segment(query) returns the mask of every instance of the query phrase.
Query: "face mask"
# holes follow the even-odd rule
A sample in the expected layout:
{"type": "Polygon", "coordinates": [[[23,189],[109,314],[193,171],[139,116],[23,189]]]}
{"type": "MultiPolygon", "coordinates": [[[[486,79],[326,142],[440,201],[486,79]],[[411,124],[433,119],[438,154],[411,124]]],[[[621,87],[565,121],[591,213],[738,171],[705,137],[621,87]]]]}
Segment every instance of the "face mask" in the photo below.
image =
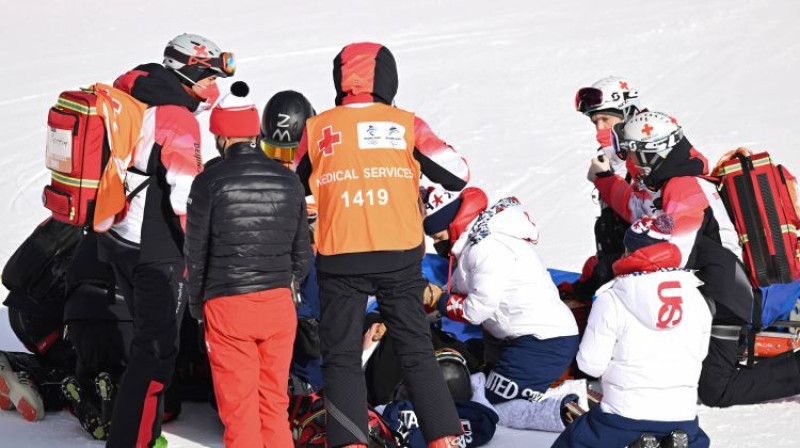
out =
{"type": "Polygon", "coordinates": [[[216,82],[209,84],[204,87],[198,84],[192,85],[192,90],[197,96],[203,100],[198,106],[194,113],[196,115],[212,107],[220,97],[220,93],[216,82]]]}
{"type": "Polygon", "coordinates": [[[449,258],[450,255],[451,243],[449,239],[437,242],[433,244],[435,250],[438,255],[444,258],[449,258]]]}
{"type": "Polygon", "coordinates": [[[608,147],[612,146],[611,131],[611,127],[606,129],[600,130],[597,131],[596,138],[601,147],[608,147]]]}

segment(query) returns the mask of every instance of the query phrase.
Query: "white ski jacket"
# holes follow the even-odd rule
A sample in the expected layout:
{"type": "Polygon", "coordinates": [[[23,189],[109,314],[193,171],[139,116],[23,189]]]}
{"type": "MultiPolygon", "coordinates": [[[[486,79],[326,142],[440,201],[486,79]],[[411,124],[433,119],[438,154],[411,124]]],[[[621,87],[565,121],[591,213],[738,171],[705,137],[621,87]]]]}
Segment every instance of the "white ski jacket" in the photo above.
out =
{"type": "MultiPolygon", "coordinates": [[[[690,270],[672,269],[645,273],[640,272],[619,276],[598,290],[577,358],[579,369],[592,376],[600,377],[604,395],[600,406],[603,411],[638,420],[669,421],[682,421],[695,419],[697,409],[697,389],[702,363],[708,351],[712,316],[705,300],[697,289],[702,283],[690,270]]],[[[680,259],[676,247],[668,243],[664,243],[674,248],[675,267],[680,259]]]]}
{"type": "Polygon", "coordinates": [[[504,200],[482,213],[470,223],[452,247],[452,253],[458,261],[452,280],[452,292],[466,296],[463,306],[463,318],[473,324],[480,324],[495,337],[503,339],[532,335],[540,339],[577,335],[578,331],[574,317],[569,309],[560,299],[558,291],[534,247],[538,239],[538,230],[518,202],[498,207],[504,200]]]}

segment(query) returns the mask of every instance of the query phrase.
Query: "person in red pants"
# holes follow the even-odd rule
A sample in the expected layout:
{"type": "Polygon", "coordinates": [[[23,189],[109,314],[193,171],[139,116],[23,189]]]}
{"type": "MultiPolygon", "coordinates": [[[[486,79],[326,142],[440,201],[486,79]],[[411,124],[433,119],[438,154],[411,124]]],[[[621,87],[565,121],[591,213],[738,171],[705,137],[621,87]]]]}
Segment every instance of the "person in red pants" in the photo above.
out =
{"type": "Polygon", "coordinates": [[[211,112],[210,128],[223,159],[198,176],[191,187],[187,212],[186,255],[189,285],[189,308],[193,317],[205,321],[206,341],[220,417],[225,427],[223,442],[227,448],[245,447],[291,448],[293,444],[287,416],[289,370],[297,322],[291,287],[305,277],[309,268],[310,249],[304,189],[296,175],[277,162],[266,157],[257,145],[260,123],[257,108],[247,99],[248,87],[242,81],[232,84],[231,91],[211,112]]]}

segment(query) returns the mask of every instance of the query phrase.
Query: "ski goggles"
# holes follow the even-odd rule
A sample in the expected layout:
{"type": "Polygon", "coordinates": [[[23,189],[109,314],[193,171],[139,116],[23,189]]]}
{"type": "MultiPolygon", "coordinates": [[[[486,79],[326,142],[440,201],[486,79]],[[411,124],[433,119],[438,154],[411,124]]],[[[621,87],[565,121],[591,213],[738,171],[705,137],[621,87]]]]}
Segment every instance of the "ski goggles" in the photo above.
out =
{"type": "Polygon", "coordinates": [[[584,114],[596,109],[604,103],[603,92],[599,89],[591,87],[585,87],[578,90],[575,97],[575,106],[576,110],[584,114]]]}
{"type": "Polygon", "coordinates": [[[204,66],[213,71],[218,73],[224,77],[233,76],[236,70],[236,58],[233,52],[223,52],[219,57],[206,57],[192,56],[185,54],[174,48],[169,47],[165,49],[164,55],[186,65],[197,65],[204,66]]]}
{"type": "Polygon", "coordinates": [[[586,114],[599,109],[607,103],[611,103],[605,108],[614,108],[623,109],[624,101],[638,97],[638,93],[624,91],[621,95],[617,92],[613,92],[610,98],[606,98],[601,90],[593,87],[585,87],[578,90],[575,99],[575,107],[577,111],[586,114]],[[623,101],[623,103],[618,102],[623,101]]]}
{"type": "Polygon", "coordinates": [[[296,146],[281,147],[269,144],[265,139],[260,139],[260,146],[263,152],[270,158],[280,162],[288,166],[292,165],[298,147],[296,146]]]}

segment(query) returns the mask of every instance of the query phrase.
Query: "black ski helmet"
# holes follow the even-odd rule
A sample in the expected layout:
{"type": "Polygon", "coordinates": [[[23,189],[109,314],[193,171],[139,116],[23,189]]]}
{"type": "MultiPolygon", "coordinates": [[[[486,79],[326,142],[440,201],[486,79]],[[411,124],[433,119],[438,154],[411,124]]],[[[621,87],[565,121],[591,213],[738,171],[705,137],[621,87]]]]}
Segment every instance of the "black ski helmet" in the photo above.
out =
{"type": "MultiPolygon", "coordinates": [[[[451,395],[455,401],[468,401],[472,399],[472,391],[469,371],[466,360],[462,354],[456,350],[451,348],[442,348],[435,351],[435,355],[436,359],[451,395]]],[[[411,399],[404,383],[402,381],[396,386],[392,396],[392,401],[411,399]]]]}
{"type": "Polygon", "coordinates": [[[278,148],[295,147],[299,145],[305,125],[307,119],[316,115],[315,111],[310,102],[299,92],[288,90],[276,93],[267,103],[262,114],[261,133],[261,139],[267,144],[278,148]]]}

